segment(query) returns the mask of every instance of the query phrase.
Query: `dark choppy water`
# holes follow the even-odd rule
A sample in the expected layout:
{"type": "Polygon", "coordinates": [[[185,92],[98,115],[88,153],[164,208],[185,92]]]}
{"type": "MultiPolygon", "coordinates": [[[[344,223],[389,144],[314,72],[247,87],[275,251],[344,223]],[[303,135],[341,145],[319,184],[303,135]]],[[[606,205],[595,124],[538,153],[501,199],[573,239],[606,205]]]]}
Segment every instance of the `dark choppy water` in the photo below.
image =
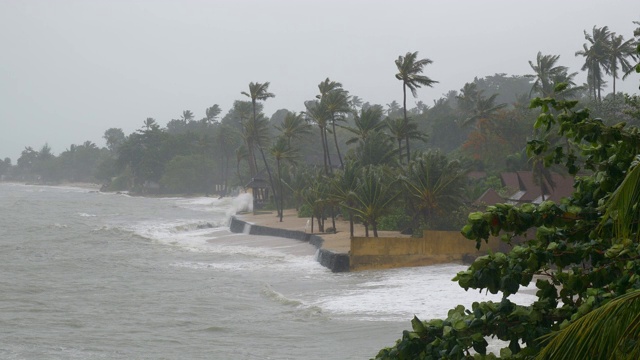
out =
{"type": "Polygon", "coordinates": [[[315,250],[311,245],[293,240],[228,233],[227,217],[244,204],[245,199],[177,198],[144,198],[92,192],[76,188],[0,184],[0,359],[369,359],[381,348],[392,345],[415,314],[423,318],[444,316],[453,303],[470,303],[478,298],[478,293],[467,293],[448,280],[463,267],[458,265],[339,274],[333,274],[315,261],[315,250]],[[199,229],[198,225],[213,224],[213,228],[199,229]]]}

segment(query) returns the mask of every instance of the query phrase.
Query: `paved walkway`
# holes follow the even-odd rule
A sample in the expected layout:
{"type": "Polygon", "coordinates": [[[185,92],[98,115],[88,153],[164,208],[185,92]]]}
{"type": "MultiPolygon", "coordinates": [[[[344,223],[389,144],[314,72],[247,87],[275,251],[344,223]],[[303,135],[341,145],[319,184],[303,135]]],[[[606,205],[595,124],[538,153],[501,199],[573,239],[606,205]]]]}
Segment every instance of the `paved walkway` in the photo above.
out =
{"type": "MultiPolygon", "coordinates": [[[[288,209],[284,211],[282,223],[280,222],[276,211],[268,212],[261,212],[256,215],[249,213],[235,215],[238,219],[258,225],[274,228],[293,230],[310,233],[311,229],[310,224],[310,218],[299,218],[295,209],[288,209]]],[[[314,224],[314,234],[321,236],[324,241],[322,248],[337,253],[348,253],[350,249],[350,242],[349,221],[336,220],[336,228],[337,232],[335,234],[323,233],[318,232],[317,223],[314,224]]],[[[393,237],[404,236],[395,231],[378,231],[379,237],[393,237]]],[[[359,224],[354,224],[354,236],[365,236],[365,230],[363,225],[359,224]]],[[[325,220],[325,229],[332,226],[331,219],[325,220]]],[[[371,229],[370,230],[370,236],[373,236],[371,229]]]]}

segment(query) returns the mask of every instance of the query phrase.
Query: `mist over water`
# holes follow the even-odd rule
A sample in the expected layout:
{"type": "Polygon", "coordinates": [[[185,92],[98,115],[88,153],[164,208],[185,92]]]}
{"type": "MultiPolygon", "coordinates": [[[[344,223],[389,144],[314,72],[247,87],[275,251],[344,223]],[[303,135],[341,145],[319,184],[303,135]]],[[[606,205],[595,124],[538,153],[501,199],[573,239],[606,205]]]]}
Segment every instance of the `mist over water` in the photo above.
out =
{"type": "Polygon", "coordinates": [[[415,314],[422,319],[445,316],[449,308],[459,303],[468,305],[483,298],[478,293],[465,291],[449,280],[465,266],[455,265],[335,274],[316,263],[314,246],[293,240],[228,233],[228,216],[249,203],[246,198],[147,198],[92,192],[83,189],[0,184],[0,299],[0,359],[366,359],[375,355],[380,348],[392,345],[415,314]]]}

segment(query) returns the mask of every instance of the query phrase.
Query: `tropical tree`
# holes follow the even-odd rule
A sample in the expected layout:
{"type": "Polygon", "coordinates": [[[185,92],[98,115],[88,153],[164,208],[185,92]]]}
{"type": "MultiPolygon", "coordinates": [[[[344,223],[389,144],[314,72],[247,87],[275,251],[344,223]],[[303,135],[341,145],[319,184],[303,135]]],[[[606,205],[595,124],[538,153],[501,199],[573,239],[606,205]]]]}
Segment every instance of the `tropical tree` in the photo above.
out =
{"type": "Polygon", "coordinates": [[[212,123],[216,121],[217,118],[220,114],[222,110],[220,108],[217,104],[214,104],[214,105],[210,107],[205,110],[205,117],[203,120],[208,123],[212,123]]]}
{"type": "Polygon", "coordinates": [[[589,84],[591,88],[594,99],[601,101],[601,90],[604,84],[602,73],[603,70],[608,71],[609,63],[610,59],[609,54],[609,45],[611,34],[607,26],[600,28],[594,26],[591,35],[584,30],[584,35],[588,43],[583,44],[583,49],[575,53],[576,56],[582,56],[586,59],[582,69],[588,71],[589,84]]]}
{"type": "MultiPolygon", "coordinates": [[[[249,137],[250,139],[257,140],[259,134],[256,133],[259,127],[257,123],[258,122],[257,111],[257,101],[263,101],[276,96],[272,93],[268,92],[269,82],[262,83],[252,82],[249,85],[249,92],[242,91],[241,94],[251,98],[252,119],[250,120],[253,122],[244,128],[248,129],[253,132],[249,137]]],[[[253,153],[253,147],[257,146],[262,153],[262,145],[253,141],[248,147],[249,155],[255,159],[255,155],[253,153]]],[[[249,169],[252,170],[251,177],[255,176],[257,172],[257,169],[249,169]]],[[[270,171],[265,160],[265,166],[270,173],[270,171]]]]}
{"type": "Polygon", "coordinates": [[[280,131],[282,136],[287,140],[287,145],[290,146],[292,141],[298,139],[304,135],[311,133],[311,125],[307,123],[304,117],[304,113],[287,112],[287,113],[281,125],[275,127],[280,131]]]}
{"type": "Polygon", "coordinates": [[[279,193],[275,200],[281,204],[277,206],[278,210],[279,221],[282,222],[283,220],[284,194],[282,175],[282,162],[287,161],[294,163],[297,156],[297,152],[289,146],[287,139],[283,137],[279,137],[270,149],[271,156],[276,160],[276,165],[279,187],[279,193]]]}
{"type": "MultiPolygon", "coordinates": [[[[403,83],[403,114],[405,123],[408,123],[406,99],[407,97],[407,88],[409,89],[414,97],[417,97],[417,89],[423,86],[432,87],[437,81],[433,80],[426,76],[420,74],[422,73],[425,66],[432,63],[432,60],[426,58],[424,59],[417,60],[418,52],[407,52],[405,56],[399,56],[395,63],[399,72],[394,76],[403,83]]],[[[407,163],[410,162],[410,154],[409,137],[405,137],[407,157],[407,163]]]]}
{"type": "Polygon", "coordinates": [[[466,83],[458,96],[459,105],[467,117],[462,123],[462,126],[467,126],[471,124],[483,119],[490,119],[495,112],[506,107],[507,103],[497,104],[496,105],[495,100],[498,95],[497,93],[485,98],[483,90],[478,90],[476,83],[466,83]]]}
{"type": "Polygon", "coordinates": [[[551,359],[590,359],[597,360],[620,359],[640,359],[640,347],[637,340],[640,336],[640,290],[634,290],[607,303],[603,306],[592,311],[561,330],[550,334],[544,338],[551,341],[543,348],[536,358],[540,360],[551,359]]]}
{"type": "Polygon", "coordinates": [[[107,147],[112,154],[116,154],[118,149],[126,139],[124,132],[119,128],[111,128],[106,130],[103,136],[106,142],[107,147]]]}
{"type": "Polygon", "coordinates": [[[379,167],[371,166],[365,166],[362,171],[359,184],[355,189],[353,196],[353,205],[344,205],[359,217],[365,226],[365,236],[369,237],[369,227],[371,227],[374,237],[378,237],[377,225],[379,218],[390,211],[392,203],[400,193],[396,185],[397,179],[391,175],[390,171],[379,167]]]}
{"type": "Polygon", "coordinates": [[[330,157],[327,139],[327,126],[330,120],[330,113],[321,101],[311,101],[305,102],[306,109],[305,113],[310,119],[313,122],[318,126],[320,133],[320,139],[323,151],[324,173],[329,174],[332,170],[331,158],[330,157]]]}
{"type": "Polygon", "coordinates": [[[591,175],[576,177],[575,193],[558,204],[551,201],[523,205],[496,204],[483,211],[469,214],[468,223],[461,229],[464,236],[476,242],[478,248],[491,237],[497,237],[512,247],[507,253],[497,252],[477,258],[468,269],[457,274],[454,279],[463,288],[502,294],[501,302],[474,302],[470,310],[461,305],[450,310],[446,318],[423,321],[416,318],[412,321],[413,331],[407,331],[394,347],[381,350],[378,359],[441,358],[443,354],[452,359],[468,358],[472,349],[482,358],[498,358],[487,353],[487,339],[494,337],[510,344],[500,350],[500,358],[533,358],[540,353],[545,344],[543,336],[557,330],[572,328],[574,336],[556,335],[556,339],[570,347],[569,352],[544,352],[552,358],[615,358],[621,349],[623,358],[636,358],[638,348],[637,333],[638,327],[635,319],[638,312],[634,293],[640,286],[640,250],[637,245],[640,229],[637,210],[640,205],[640,171],[638,167],[640,148],[640,136],[635,128],[625,128],[624,123],[606,127],[601,119],[593,119],[587,109],[576,109],[577,101],[536,98],[531,104],[544,110],[535,125],[542,132],[556,132],[573,146],[559,148],[544,140],[530,141],[527,146],[532,153],[542,155],[546,164],[562,164],[570,174],[586,173],[591,175]],[[525,305],[517,304],[510,295],[517,293],[522,286],[531,286],[534,281],[537,289],[534,301],[525,305]],[[604,323],[613,324],[616,329],[599,333],[599,338],[591,337],[589,329],[604,323]],[[606,304],[611,305],[577,324],[580,319],[606,304]],[[580,344],[595,342],[589,351],[580,344]],[[611,301],[618,296],[625,296],[620,304],[611,301]]]}
{"type": "MultiPolygon", "coordinates": [[[[557,96],[554,90],[556,85],[560,83],[566,83],[571,86],[574,86],[573,79],[577,73],[568,73],[568,67],[557,65],[560,55],[544,55],[540,52],[538,52],[535,65],[532,61],[528,61],[530,66],[535,73],[524,76],[535,80],[528,95],[530,96],[535,93],[542,97],[552,97],[557,96]]],[[[565,89],[564,94],[567,95],[571,95],[565,89]]]]}
{"type": "Polygon", "coordinates": [[[608,67],[607,68],[608,73],[612,75],[613,81],[613,94],[614,100],[616,93],[616,80],[619,75],[619,69],[626,73],[633,69],[633,65],[629,61],[630,58],[634,60],[636,59],[635,39],[630,39],[625,42],[622,35],[617,35],[611,32],[611,36],[608,49],[609,55],[608,67]]]}
{"type": "Polygon", "coordinates": [[[181,120],[185,123],[186,123],[193,120],[194,118],[194,113],[189,110],[184,110],[181,116],[181,120]]]}
{"type": "Polygon", "coordinates": [[[351,111],[351,104],[350,104],[348,92],[344,90],[340,82],[332,81],[328,77],[318,85],[319,93],[316,97],[329,114],[336,151],[342,168],[344,166],[337,139],[336,128],[336,122],[343,120],[342,114],[351,111]]]}
{"type": "Polygon", "coordinates": [[[385,124],[390,133],[390,137],[397,142],[398,148],[398,159],[399,163],[402,163],[403,156],[402,149],[402,141],[406,139],[406,138],[418,140],[426,142],[429,137],[424,133],[418,130],[418,124],[412,121],[412,118],[409,117],[406,122],[403,118],[397,118],[393,119],[389,118],[385,119],[385,124]]]}
{"type": "Polygon", "coordinates": [[[350,236],[354,237],[354,214],[353,207],[357,206],[356,200],[357,201],[356,192],[358,189],[361,169],[354,161],[347,161],[344,168],[334,174],[330,181],[331,186],[330,195],[335,200],[347,210],[348,214],[350,229],[350,236]]]}
{"type": "Polygon", "coordinates": [[[146,118],[143,124],[143,128],[147,131],[152,131],[159,130],[159,128],[160,128],[155,119],[154,119],[150,117],[146,118]]]}
{"type": "Polygon", "coordinates": [[[410,203],[414,210],[414,224],[420,214],[428,228],[432,228],[435,220],[458,210],[464,204],[464,187],[466,183],[466,172],[459,161],[449,160],[443,155],[437,152],[426,152],[409,164],[403,182],[410,203]]]}
{"type": "Polygon", "coordinates": [[[380,130],[385,124],[382,120],[382,115],[383,111],[381,106],[373,106],[366,109],[362,109],[360,113],[354,112],[354,127],[343,126],[343,128],[356,135],[345,142],[349,144],[357,143],[359,141],[365,141],[370,134],[380,130]]]}
{"type": "Polygon", "coordinates": [[[363,140],[359,141],[358,145],[352,155],[352,159],[360,166],[377,165],[388,165],[395,164],[395,148],[388,135],[381,132],[372,132],[363,140]]]}

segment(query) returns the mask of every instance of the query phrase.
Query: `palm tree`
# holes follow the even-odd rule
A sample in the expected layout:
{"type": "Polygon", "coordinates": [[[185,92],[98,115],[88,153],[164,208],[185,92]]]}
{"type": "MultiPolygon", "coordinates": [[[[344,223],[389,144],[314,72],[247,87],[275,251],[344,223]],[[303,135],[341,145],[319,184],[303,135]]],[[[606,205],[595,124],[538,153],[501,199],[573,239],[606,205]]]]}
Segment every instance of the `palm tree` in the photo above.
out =
{"type": "MultiPolygon", "coordinates": [[[[249,93],[242,91],[241,94],[246,96],[250,98],[251,100],[253,117],[252,118],[254,125],[251,127],[255,130],[257,127],[255,124],[257,121],[257,111],[256,109],[257,101],[263,101],[276,96],[272,93],[268,92],[269,82],[261,83],[255,83],[251,82],[249,85],[249,93]]],[[[248,147],[249,154],[255,158],[252,147],[248,147]]],[[[257,147],[262,153],[262,147],[258,144],[251,144],[257,147]]],[[[256,175],[257,169],[254,169],[254,173],[251,174],[252,177],[256,175]]],[[[268,173],[270,171],[267,165],[268,173]]]]}
{"type": "Polygon", "coordinates": [[[281,132],[283,137],[287,139],[287,145],[290,146],[293,139],[297,139],[304,135],[311,133],[311,125],[307,123],[304,118],[304,114],[302,113],[297,114],[292,112],[288,112],[283,121],[281,125],[275,127],[281,132]]]}
{"type": "Polygon", "coordinates": [[[184,110],[181,116],[181,120],[186,123],[194,119],[194,114],[189,110],[184,110]]]}
{"type": "Polygon", "coordinates": [[[322,102],[315,100],[317,101],[309,101],[305,103],[306,110],[305,113],[318,127],[320,131],[320,135],[323,153],[324,170],[325,174],[329,174],[331,170],[331,161],[328,148],[328,144],[326,136],[326,129],[330,118],[330,114],[322,102]]]}
{"type": "Polygon", "coordinates": [[[159,125],[156,122],[154,118],[149,117],[144,121],[144,125],[143,126],[146,130],[147,131],[152,131],[157,130],[159,129],[159,125]]]}
{"type": "Polygon", "coordinates": [[[386,124],[381,120],[383,111],[381,106],[373,106],[367,109],[362,109],[359,115],[356,111],[354,114],[354,119],[355,127],[342,127],[356,135],[345,142],[348,144],[352,144],[361,141],[365,141],[370,134],[379,130],[386,124]]]}
{"type": "Polygon", "coordinates": [[[356,204],[356,192],[359,185],[360,169],[355,162],[348,161],[343,169],[334,176],[331,180],[331,185],[330,196],[336,200],[346,208],[349,216],[350,230],[350,236],[354,237],[354,213],[352,209],[356,204]]]}
{"type": "Polygon", "coordinates": [[[469,115],[468,118],[463,121],[462,126],[466,126],[479,120],[483,119],[490,118],[493,113],[507,106],[507,103],[495,104],[495,99],[499,94],[494,94],[488,98],[483,95],[484,91],[482,90],[477,90],[477,85],[474,83],[466,83],[461,92],[461,94],[457,96],[461,108],[469,115]]]}
{"type": "Polygon", "coordinates": [[[609,41],[611,34],[607,26],[600,28],[594,26],[591,35],[584,30],[585,39],[589,42],[590,46],[585,43],[582,50],[576,52],[575,55],[585,57],[585,63],[582,68],[583,71],[588,69],[588,75],[593,92],[594,99],[601,100],[601,90],[603,86],[602,70],[608,71],[609,63],[610,59],[608,55],[609,51],[609,41]]]}
{"type": "Polygon", "coordinates": [[[251,162],[247,148],[245,144],[244,144],[240,146],[235,150],[236,160],[236,173],[238,177],[239,184],[243,184],[245,183],[242,177],[240,170],[240,163],[244,160],[245,160],[250,164],[251,162]]]}
{"type": "Polygon", "coordinates": [[[402,163],[403,154],[402,151],[402,141],[407,138],[418,140],[425,142],[427,141],[428,137],[425,133],[419,131],[417,123],[413,122],[411,117],[409,117],[407,123],[401,118],[392,119],[388,118],[386,120],[386,126],[390,133],[390,137],[396,141],[398,145],[398,155],[399,163],[402,163]]]}
{"type": "Polygon", "coordinates": [[[381,132],[372,132],[367,136],[365,140],[361,140],[353,155],[353,159],[361,166],[374,165],[381,165],[393,163],[394,161],[395,150],[393,145],[390,140],[389,136],[381,132]]]}
{"type": "Polygon", "coordinates": [[[279,137],[270,149],[270,153],[276,161],[276,165],[277,169],[279,185],[279,193],[276,199],[277,202],[279,199],[280,204],[278,208],[279,221],[282,222],[283,216],[283,201],[284,197],[282,175],[281,169],[281,165],[282,161],[287,161],[294,162],[297,155],[296,151],[289,146],[288,141],[283,137],[279,137]]]}
{"type": "Polygon", "coordinates": [[[349,103],[350,106],[353,111],[356,111],[363,106],[363,101],[360,97],[353,95],[350,100],[349,103]]]}
{"type": "Polygon", "coordinates": [[[342,86],[341,82],[331,81],[328,77],[318,85],[318,90],[319,88],[320,94],[315,96],[317,97],[316,98],[320,100],[327,94],[332,91],[337,90],[342,90],[342,86]]]}
{"type": "Polygon", "coordinates": [[[613,98],[615,101],[616,89],[616,80],[618,77],[618,70],[621,69],[624,73],[628,73],[634,66],[627,60],[630,58],[634,60],[636,59],[636,48],[634,39],[624,40],[622,35],[617,36],[612,32],[609,44],[609,72],[613,78],[613,98]]]}
{"type": "Polygon", "coordinates": [[[329,113],[336,150],[341,167],[341,169],[344,165],[337,139],[336,126],[336,122],[343,119],[341,115],[350,111],[351,111],[348,92],[342,88],[342,84],[327,78],[319,84],[318,87],[320,94],[316,96],[329,113]]]}
{"type": "MultiPolygon", "coordinates": [[[[407,97],[407,88],[409,88],[413,96],[417,98],[417,89],[423,86],[431,87],[437,82],[424,75],[420,75],[423,71],[424,66],[432,63],[432,60],[426,58],[424,59],[417,60],[418,51],[415,52],[407,52],[405,56],[399,56],[395,63],[398,69],[398,73],[395,75],[397,79],[402,81],[403,85],[403,111],[405,123],[408,123],[406,99],[407,97]]],[[[407,156],[407,163],[410,163],[410,154],[409,137],[405,137],[407,156]]]]}
{"type": "Polygon", "coordinates": [[[551,359],[591,359],[595,360],[620,359],[640,359],[640,345],[637,340],[640,336],[640,290],[634,290],[624,295],[620,296],[580,318],[560,331],[554,332],[545,337],[549,342],[541,351],[536,358],[540,360],[551,359]]]}
{"type": "Polygon", "coordinates": [[[388,104],[387,105],[387,116],[392,117],[402,110],[402,109],[398,103],[395,100],[388,104]]]}
{"type": "Polygon", "coordinates": [[[576,73],[568,74],[568,67],[556,65],[559,59],[560,55],[544,55],[540,52],[538,52],[535,65],[532,61],[528,61],[530,66],[533,70],[535,74],[525,75],[526,77],[535,79],[534,80],[529,96],[535,92],[539,94],[542,97],[550,97],[554,95],[555,86],[561,82],[566,82],[570,85],[575,85],[572,80],[576,73]]]}
{"type": "Polygon", "coordinates": [[[422,215],[425,223],[430,227],[436,218],[456,210],[463,204],[463,197],[466,174],[459,161],[449,161],[445,156],[435,152],[428,152],[409,165],[403,182],[407,193],[416,211],[416,216],[422,215]]]}
{"type": "Polygon", "coordinates": [[[348,92],[341,89],[335,89],[322,96],[321,103],[323,103],[330,115],[330,119],[336,152],[337,153],[341,168],[345,166],[344,165],[337,139],[336,122],[344,120],[342,115],[350,111],[348,92]]]}
{"type": "Polygon", "coordinates": [[[359,184],[355,190],[353,196],[353,206],[346,206],[350,209],[360,218],[365,226],[365,236],[369,237],[369,225],[372,228],[374,237],[378,237],[377,226],[379,218],[387,213],[390,209],[390,205],[397,197],[401,193],[397,190],[396,179],[388,171],[372,166],[368,166],[363,169],[359,184]]]}
{"type": "Polygon", "coordinates": [[[221,111],[220,107],[216,104],[213,105],[205,110],[205,114],[206,116],[204,120],[208,123],[213,123],[219,115],[221,111]]]}

